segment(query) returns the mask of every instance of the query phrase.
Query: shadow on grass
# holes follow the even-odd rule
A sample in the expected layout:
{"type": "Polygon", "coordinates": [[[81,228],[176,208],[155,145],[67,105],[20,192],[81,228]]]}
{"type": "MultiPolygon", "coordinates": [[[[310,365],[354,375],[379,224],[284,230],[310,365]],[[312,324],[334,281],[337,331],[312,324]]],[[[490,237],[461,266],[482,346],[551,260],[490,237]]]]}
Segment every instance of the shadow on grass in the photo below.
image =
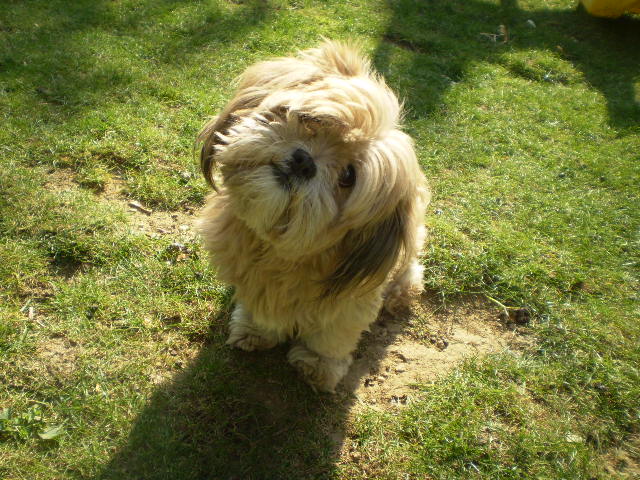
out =
{"type": "MultiPolygon", "coordinates": [[[[267,479],[314,479],[333,478],[340,449],[344,440],[346,417],[355,400],[353,393],[342,389],[335,395],[313,393],[286,362],[286,346],[263,352],[248,353],[231,349],[223,344],[224,340],[220,333],[225,330],[228,319],[227,315],[215,322],[211,335],[195,359],[179,374],[158,388],[136,420],[127,441],[111,459],[97,479],[230,479],[254,480],[267,479]]],[[[373,372],[400,331],[386,335],[383,342],[365,342],[355,354],[377,359],[368,367],[373,372]]],[[[363,380],[357,375],[369,375],[365,372],[351,372],[349,384],[355,387],[363,380]]],[[[384,324],[385,320],[382,316],[377,322],[384,324]]]]}
{"type": "MultiPolygon", "coordinates": [[[[267,22],[273,12],[267,0],[250,0],[239,2],[231,9],[222,7],[219,3],[178,0],[148,0],[130,5],[121,2],[99,1],[87,1],[71,2],[59,0],[51,2],[16,2],[11,8],[0,14],[0,39],[4,44],[0,49],[0,71],[5,91],[22,91],[25,99],[30,98],[41,114],[48,108],[51,113],[68,117],[113,101],[128,102],[140,88],[139,82],[148,82],[155,67],[188,63],[191,56],[205,49],[236,42],[250,31],[267,22]]],[[[153,90],[152,80],[148,88],[153,90]]]]}
{"type": "Polygon", "coordinates": [[[441,107],[441,97],[452,84],[460,80],[469,66],[479,61],[502,64],[514,74],[535,82],[563,83],[570,81],[561,74],[554,76],[553,65],[536,65],[536,59],[525,58],[519,66],[506,60],[506,54],[539,50],[547,51],[570,64],[584,76],[584,80],[603,94],[607,102],[610,126],[623,129],[640,126],[640,92],[636,92],[634,85],[640,73],[640,19],[625,17],[615,20],[598,19],[588,15],[580,8],[565,11],[548,9],[522,10],[516,0],[502,0],[499,5],[478,0],[464,1],[433,0],[428,2],[417,0],[395,0],[388,3],[393,16],[374,55],[374,64],[381,73],[391,76],[402,91],[411,117],[418,118],[429,114],[441,107]],[[409,51],[411,59],[398,66],[393,64],[392,57],[396,48],[409,51]],[[507,30],[500,30],[502,24],[507,30]]]}

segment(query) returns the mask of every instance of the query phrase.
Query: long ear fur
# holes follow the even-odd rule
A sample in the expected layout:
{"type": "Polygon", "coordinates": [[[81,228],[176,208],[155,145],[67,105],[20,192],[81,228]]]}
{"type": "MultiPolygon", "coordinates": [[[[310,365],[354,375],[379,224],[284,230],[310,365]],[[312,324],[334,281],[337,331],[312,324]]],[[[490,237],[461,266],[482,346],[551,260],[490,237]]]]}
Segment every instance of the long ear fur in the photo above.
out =
{"type": "Polygon", "coordinates": [[[383,283],[388,275],[398,263],[402,256],[406,255],[411,248],[411,240],[408,236],[410,229],[407,224],[406,209],[400,204],[390,216],[374,226],[352,231],[347,234],[343,242],[343,258],[332,275],[327,279],[324,294],[328,296],[337,296],[343,292],[357,290],[364,293],[373,289],[383,283]]]}
{"type": "Polygon", "coordinates": [[[256,108],[264,98],[266,93],[263,89],[255,88],[247,88],[237,94],[235,98],[230,101],[222,112],[207,123],[197,137],[197,142],[203,144],[200,153],[200,164],[202,172],[206,180],[212,188],[217,189],[213,180],[213,172],[215,164],[215,146],[223,143],[218,134],[225,134],[236,118],[256,108]]]}

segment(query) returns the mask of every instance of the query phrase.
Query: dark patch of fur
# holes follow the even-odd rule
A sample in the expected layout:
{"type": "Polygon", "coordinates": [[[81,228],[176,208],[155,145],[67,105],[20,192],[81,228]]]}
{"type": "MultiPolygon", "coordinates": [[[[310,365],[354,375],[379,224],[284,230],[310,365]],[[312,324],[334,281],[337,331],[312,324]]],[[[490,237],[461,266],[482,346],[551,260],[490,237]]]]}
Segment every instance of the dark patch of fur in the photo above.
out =
{"type": "Polygon", "coordinates": [[[203,143],[200,153],[200,164],[202,172],[207,182],[213,189],[217,191],[213,178],[213,171],[215,167],[215,146],[223,143],[217,136],[218,133],[227,134],[232,125],[241,117],[250,113],[257,107],[267,94],[259,89],[247,88],[240,94],[235,97],[225,108],[221,114],[208,122],[198,136],[198,141],[203,143]]]}
{"type": "Polygon", "coordinates": [[[325,295],[338,295],[343,291],[356,287],[361,288],[364,293],[378,286],[385,280],[388,273],[396,264],[399,257],[405,249],[405,237],[406,225],[398,207],[387,219],[372,227],[348,233],[344,241],[345,248],[344,257],[333,274],[326,281],[325,295]]]}
{"type": "Polygon", "coordinates": [[[218,133],[227,134],[229,128],[233,123],[234,119],[234,115],[226,115],[225,118],[218,117],[209,122],[203,129],[198,138],[199,141],[203,142],[200,154],[200,164],[203,175],[208,184],[216,191],[218,191],[213,179],[213,173],[215,166],[215,146],[223,143],[221,139],[217,136],[218,133]]]}

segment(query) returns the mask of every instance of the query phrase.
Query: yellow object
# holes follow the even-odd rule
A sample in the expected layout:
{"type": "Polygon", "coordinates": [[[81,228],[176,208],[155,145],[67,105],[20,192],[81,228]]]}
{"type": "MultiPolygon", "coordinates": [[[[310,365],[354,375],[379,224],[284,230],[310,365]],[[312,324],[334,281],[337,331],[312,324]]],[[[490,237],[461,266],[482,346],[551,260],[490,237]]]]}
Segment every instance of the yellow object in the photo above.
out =
{"type": "Polygon", "coordinates": [[[588,13],[594,16],[603,17],[616,18],[626,13],[640,13],[640,0],[580,0],[588,13]]]}

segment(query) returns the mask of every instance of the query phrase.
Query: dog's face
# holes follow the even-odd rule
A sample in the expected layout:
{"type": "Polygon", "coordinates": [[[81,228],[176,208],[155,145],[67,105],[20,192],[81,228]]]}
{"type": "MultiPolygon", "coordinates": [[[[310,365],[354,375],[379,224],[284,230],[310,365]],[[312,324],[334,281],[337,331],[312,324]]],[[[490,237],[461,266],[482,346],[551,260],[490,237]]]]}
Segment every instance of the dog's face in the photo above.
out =
{"type": "Polygon", "coordinates": [[[208,179],[215,164],[223,176],[223,188],[235,215],[283,258],[296,259],[338,250],[340,256],[332,282],[336,284],[363,281],[394,263],[402,252],[407,234],[406,222],[415,201],[423,191],[422,179],[410,138],[396,128],[400,109],[395,97],[381,80],[370,74],[366,62],[359,58],[350,59],[359,63],[344,67],[327,65],[333,52],[326,48],[303,53],[301,58],[276,60],[255,65],[244,74],[238,91],[223,113],[208,125],[203,132],[202,166],[208,179]]]}

